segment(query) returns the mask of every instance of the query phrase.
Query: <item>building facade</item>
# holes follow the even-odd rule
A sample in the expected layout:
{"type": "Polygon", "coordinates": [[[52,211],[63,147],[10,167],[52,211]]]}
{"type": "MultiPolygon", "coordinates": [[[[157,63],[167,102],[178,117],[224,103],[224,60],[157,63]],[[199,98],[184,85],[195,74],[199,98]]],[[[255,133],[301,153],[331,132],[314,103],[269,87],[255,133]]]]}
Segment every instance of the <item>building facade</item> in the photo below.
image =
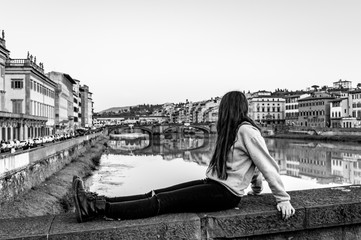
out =
{"type": "MultiPolygon", "coordinates": [[[[44,74],[43,63],[36,64],[36,58],[28,54],[27,59],[13,59],[7,58],[5,66],[5,90],[6,94],[5,101],[5,111],[15,114],[18,114],[20,117],[17,122],[12,124],[13,131],[10,130],[7,139],[21,139],[40,137],[54,133],[54,114],[55,92],[56,84],[44,74]]],[[[3,133],[3,137],[6,138],[6,134],[3,133]]]]}
{"type": "Polygon", "coordinates": [[[330,120],[330,100],[336,99],[328,94],[323,92],[313,94],[314,95],[303,99],[299,99],[299,116],[298,118],[299,126],[306,127],[331,127],[330,120]]]}
{"type": "Polygon", "coordinates": [[[93,93],[89,92],[89,87],[86,85],[84,85],[80,87],[81,105],[81,118],[82,126],[86,128],[91,127],[93,126],[92,119],[93,111],[93,107],[92,94],[93,93]]]}
{"type": "Polygon", "coordinates": [[[299,105],[298,100],[301,99],[311,96],[308,94],[291,94],[286,96],[285,97],[285,121],[286,125],[293,126],[297,126],[298,124],[299,109],[299,105]]]}
{"type": "Polygon", "coordinates": [[[253,94],[249,99],[249,111],[250,117],[256,121],[261,123],[262,125],[285,124],[285,98],[277,96],[273,96],[270,92],[264,91],[260,91],[253,94]]]}
{"type": "Polygon", "coordinates": [[[351,91],[349,92],[350,106],[350,112],[351,116],[356,118],[356,119],[360,121],[361,119],[361,90],[354,90],[356,91],[351,91]]]}
{"type": "Polygon", "coordinates": [[[72,131],[74,128],[73,124],[74,112],[74,108],[73,104],[74,100],[73,95],[73,85],[76,83],[69,74],[58,72],[53,71],[46,74],[48,77],[57,84],[55,95],[55,126],[59,132],[66,131],[64,132],[72,131]]]}
{"type": "Polygon", "coordinates": [[[334,128],[350,128],[357,127],[358,123],[358,122],[356,118],[351,116],[350,107],[350,100],[347,96],[343,98],[338,98],[331,101],[330,102],[330,115],[331,127],[334,128]]]}
{"type": "Polygon", "coordinates": [[[80,86],[80,81],[74,78],[75,84],[73,84],[73,114],[74,129],[80,128],[82,126],[81,117],[81,105],[80,86]]]}
{"type": "Polygon", "coordinates": [[[350,81],[340,79],[339,81],[333,82],[333,88],[340,88],[351,89],[352,87],[352,82],[350,81]]]}

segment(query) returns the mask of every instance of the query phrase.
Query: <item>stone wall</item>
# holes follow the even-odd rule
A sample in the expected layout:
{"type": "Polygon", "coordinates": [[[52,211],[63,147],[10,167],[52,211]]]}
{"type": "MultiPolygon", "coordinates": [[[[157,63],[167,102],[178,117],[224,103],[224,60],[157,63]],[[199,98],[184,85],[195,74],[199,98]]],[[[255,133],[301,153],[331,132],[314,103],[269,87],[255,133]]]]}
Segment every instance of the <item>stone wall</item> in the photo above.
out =
{"type": "Polygon", "coordinates": [[[350,240],[361,239],[361,185],[352,186],[298,191],[289,192],[292,199],[292,203],[296,210],[296,214],[288,220],[282,220],[280,214],[276,209],[275,198],[270,194],[263,194],[259,196],[244,196],[237,208],[225,211],[206,213],[194,213],[168,214],[155,217],[135,220],[117,221],[107,221],[100,219],[83,223],[77,223],[74,213],[26,218],[0,219],[0,239],[112,239],[185,239],[189,240],[196,239],[231,239],[258,240],[262,239],[273,240],[300,240],[304,239],[331,240],[350,240]]]}
{"type": "Polygon", "coordinates": [[[91,142],[101,134],[99,133],[95,133],[93,134],[50,144],[45,147],[40,147],[33,149],[13,154],[6,155],[0,160],[6,161],[9,166],[12,166],[12,170],[6,172],[0,175],[0,202],[11,201],[15,196],[28,190],[40,184],[53,174],[60,170],[66,165],[72,161],[83,147],[91,142]]]}

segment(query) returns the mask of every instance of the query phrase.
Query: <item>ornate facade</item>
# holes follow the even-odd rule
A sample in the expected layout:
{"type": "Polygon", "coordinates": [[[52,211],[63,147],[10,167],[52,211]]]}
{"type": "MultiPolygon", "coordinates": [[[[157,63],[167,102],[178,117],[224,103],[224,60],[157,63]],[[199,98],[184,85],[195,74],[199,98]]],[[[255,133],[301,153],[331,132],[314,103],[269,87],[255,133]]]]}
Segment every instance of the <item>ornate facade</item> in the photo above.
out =
{"type": "Polygon", "coordinates": [[[0,140],[12,140],[16,139],[20,140],[47,135],[53,132],[53,112],[55,83],[45,76],[42,63],[36,64],[36,58],[29,55],[24,59],[10,59],[10,51],[6,49],[4,33],[3,32],[0,41],[0,111],[0,140]]]}

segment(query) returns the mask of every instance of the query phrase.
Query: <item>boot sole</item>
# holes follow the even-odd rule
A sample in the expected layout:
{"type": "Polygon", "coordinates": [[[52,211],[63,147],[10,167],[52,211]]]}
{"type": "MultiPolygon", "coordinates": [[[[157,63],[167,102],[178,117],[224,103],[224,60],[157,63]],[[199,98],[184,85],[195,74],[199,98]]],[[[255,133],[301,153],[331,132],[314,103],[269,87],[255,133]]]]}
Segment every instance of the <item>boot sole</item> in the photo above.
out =
{"type": "Polygon", "coordinates": [[[83,221],[80,210],[80,206],[79,201],[77,195],[78,197],[78,187],[80,182],[80,178],[79,180],[78,178],[74,180],[73,185],[74,190],[73,197],[75,205],[75,212],[78,223],[82,223],[83,221]]]}

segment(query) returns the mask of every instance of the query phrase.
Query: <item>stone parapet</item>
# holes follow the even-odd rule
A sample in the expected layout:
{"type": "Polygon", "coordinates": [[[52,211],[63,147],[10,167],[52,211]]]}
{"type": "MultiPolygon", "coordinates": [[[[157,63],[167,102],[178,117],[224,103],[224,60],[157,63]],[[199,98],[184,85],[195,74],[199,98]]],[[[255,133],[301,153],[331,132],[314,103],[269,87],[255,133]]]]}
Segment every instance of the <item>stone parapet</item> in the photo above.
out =
{"type": "Polygon", "coordinates": [[[296,215],[286,221],[282,220],[280,214],[276,209],[274,197],[270,194],[266,194],[259,196],[245,196],[237,208],[224,211],[208,213],[198,213],[170,214],[144,219],[120,221],[113,221],[97,220],[80,224],[76,222],[75,215],[71,213],[60,215],[13,219],[0,219],[0,239],[249,239],[316,239],[321,240],[352,239],[361,239],[361,185],[355,185],[339,188],[329,188],[289,192],[296,211],[296,215]]]}

